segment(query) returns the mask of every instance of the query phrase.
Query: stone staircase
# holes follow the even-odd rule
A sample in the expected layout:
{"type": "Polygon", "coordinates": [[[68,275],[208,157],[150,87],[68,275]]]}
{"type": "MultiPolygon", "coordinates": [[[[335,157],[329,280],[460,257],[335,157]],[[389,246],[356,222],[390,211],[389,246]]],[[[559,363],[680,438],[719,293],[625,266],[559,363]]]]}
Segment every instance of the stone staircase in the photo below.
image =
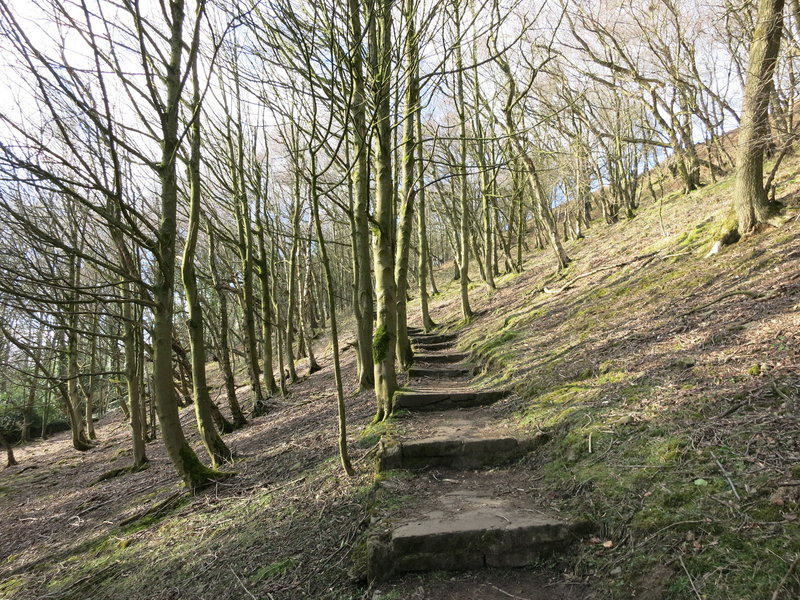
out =
{"type": "Polygon", "coordinates": [[[451,350],[457,338],[449,334],[426,334],[410,329],[416,362],[409,372],[411,388],[395,395],[395,408],[411,411],[405,436],[381,440],[378,462],[378,470],[413,470],[417,475],[394,483],[386,482],[387,487],[396,486],[389,492],[405,499],[398,514],[382,514],[367,543],[367,576],[370,581],[379,581],[404,572],[439,570],[469,570],[487,567],[523,567],[567,546],[586,528],[585,524],[568,522],[538,510],[529,490],[521,486],[518,474],[502,467],[522,458],[546,440],[545,435],[521,436],[518,432],[505,430],[487,415],[487,406],[507,396],[509,390],[475,388],[472,384],[474,368],[466,362],[468,355],[451,350]]]}

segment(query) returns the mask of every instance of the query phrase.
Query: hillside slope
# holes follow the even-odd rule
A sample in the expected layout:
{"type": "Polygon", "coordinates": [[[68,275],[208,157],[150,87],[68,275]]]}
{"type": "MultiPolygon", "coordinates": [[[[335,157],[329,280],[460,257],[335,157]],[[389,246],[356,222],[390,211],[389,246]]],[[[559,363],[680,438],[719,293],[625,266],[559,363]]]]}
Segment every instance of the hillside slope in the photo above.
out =
{"type": "MultiPolygon", "coordinates": [[[[513,385],[517,395],[496,410],[506,425],[547,433],[551,441],[520,466],[538,477],[541,499],[554,509],[577,518],[587,517],[599,526],[598,535],[581,546],[567,571],[568,580],[590,582],[589,590],[603,598],[795,598],[800,591],[797,558],[800,552],[800,231],[798,160],[786,164],[777,197],[787,205],[788,222],[780,229],[767,228],[710,258],[704,258],[730,208],[731,178],[684,196],[677,194],[642,207],[634,220],[591,229],[586,239],[567,246],[574,261],[568,271],[554,280],[547,252],[529,257],[524,274],[502,277],[497,293],[475,286],[479,315],[464,331],[462,349],[487,362],[486,383],[513,385]]],[[[460,315],[456,297],[436,302],[435,321],[456,324],[460,315]]]]}
{"type": "MultiPolygon", "coordinates": [[[[500,276],[496,293],[476,281],[471,290],[476,319],[461,324],[455,284],[433,299],[433,316],[443,329],[460,333],[461,346],[486,366],[485,383],[512,385],[516,394],[492,407],[503,426],[546,432],[550,441],[513,468],[536,489],[539,501],[553,510],[594,521],[597,534],[582,541],[567,559],[541,565],[537,571],[408,576],[371,591],[351,579],[352,551],[366,527],[378,488],[369,461],[379,433],[403,427],[403,416],[384,426],[368,426],[374,403],[369,392],[347,399],[357,477],[343,477],[336,461],[333,373],[324,353],[320,359],[327,367],[293,386],[290,398],[273,400],[269,415],[226,437],[241,457],[232,467],[239,475],[196,497],[181,492],[159,443],[147,446],[153,463],[148,470],[91,485],[103,472],[128,460],[127,428],[112,414],[97,429],[103,444],[90,453],[74,454],[63,435],[53,442],[31,444],[16,451],[21,466],[0,472],[0,598],[401,598],[508,598],[503,581],[524,585],[514,597],[679,598],[794,598],[800,589],[796,561],[800,551],[800,368],[800,241],[798,159],[785,161],[778,191],[791,219],[780,229],[766,229],[708,259],[702,258],[729,208],[730,179],[684,197],[674,193],[659,203],[644,204],[634,220],[592,227],[584,240],[566,244],[574,263],[555,281],[548,252],[532,252],[522,274],[500,276]],[[558,290],[577,276],[595,271],[559,293],[543,293],[544,286],[558,290]],[[547,595],[549,589],[574,589],[568,596],[547,595]]],[[[345,380],[351,389],[355,379],[353,351],[343,354],[345,380]]],[[[191,408],[182,413],[187,430],[193,431],[191,408]]]]}

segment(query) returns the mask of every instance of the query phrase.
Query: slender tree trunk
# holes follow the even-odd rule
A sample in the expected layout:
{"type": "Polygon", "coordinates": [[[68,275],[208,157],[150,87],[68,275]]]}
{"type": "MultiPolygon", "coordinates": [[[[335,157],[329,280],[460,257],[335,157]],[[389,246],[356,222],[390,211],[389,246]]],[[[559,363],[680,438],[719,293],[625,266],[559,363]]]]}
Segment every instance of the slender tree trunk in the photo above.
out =
{"type": "Polygon", "coordinates": [[[303,284],[301,288],[299,303],[299,313],[301,333],[305,340],[309,375],[322,369],[318,363],[314,354],[313,347],[313,330],[310,323],[311,281],[311,274],[313,266],[312,259],[312,249],[311,245],[312,231],[310,222],[308,236],[309,240],[306,246],[305,263],[305,267],[303,273],[303,284]]]}
{"type": "Polygon", "coordinates": [[[417,229],[419,254],[418,259],[418,285],[420,296],[420,305],[423,331],[430,332],[435,326],[429,312],[429,297],[427,287],[427,282],[429,275],[435,290],[435,282],[431,266],[431,259],[429,249],[426,216],[426,197],[424,177],[424,164],[422,150],[421,110],[417,110],[415,116],[418,138],[416,158],[418,185],[417,229]]]}
{"type": "Polygon", "coordinates": [[[397,286],[396,300],[397,312],[397,329],[396,352],[402,368],[408,368],[414,359],[407,331],[407,299],[409,258],[416,190],[415,181],[416,151],[416,114],[419,109],[419,96],[417,36],[414,24],[414,0],[405,0],[403,12],[406,25],[405,38],[405,52],[407,80],[403,120],[404,124],[402,166],[402,183],[403,195],[399,215],[399,227],[395,257],[395,279],[397,286]]]}
{"type": "Polygon", "coordinates": [[[461,28],[461,0],[455,0],[453,5],[456,37],[455,57],[456,79],[456,105],[459,122],[459,141],[460,161],[459,165],[460,177],[460,208],[461,212],[460,221],[461,250],[459,264],[459,277],[462,317],[466,320],[472,319],[473,313],[470,305],[468,292],[469,278],[470,246],[469,241],[470,206],[468,193],[467,154],[466,109],[464,87],[464,69],[462,51],[461,28]]]}
{"type": "MultiPolygon", "coordinates": [[[[93,448],[85,433],[83,415],[81,415],[78,383],[79,373],[79,361],[78,304],[67,307],[66,358],[66,373],[67,377],[65,401],[68,419],[70,423],[73,447],[77,450],[84,451],[93,448]]],[[[81,278],[81,260],[73,256],[70,262],[70,280],[73,286],[72,299],[77,301],[81,278]]]]}
{"type": "Polygon", "coordinates": [[[276,303],[277,293],[277,287],[276,266],[277,261],[276,242],[273,236],[271,247],[271,252],[272,260],[270,261],[271,277],[273,286],[272,290],[273,314],[276,315],[276,327],[278,348],[279,376],[279,389],[282,397],[287,396],[286,379],[286,373],[284,369],[284,353],[283,349],[284,345],[282,315],[279,305],[276,303]]]}
{"type": "Polygon", "coordinates": [[[173,330],[173,307],[175,292],[174,278],[176,258],[175,252],[177,221],[177,192],[178,186],[175,162],[179,146],[178,122],[181,96],[181,59],[184,41],[182,35],[184,16],[184,1],[174,0],[170,4],[171,13],[170,54],[165,76],[166,102],[162,116],[162,153],[159,173],[161,182],[160,199],[160,223],[157,234],[157,259],[153,299],[155,304],[152,340],[153,354],[153,378],[155,402],[164,443],[173,464],[188,489],[193,491],[209,485],[217,475],[215,471],[204,466],[188,443],[181,427],[173,378],[172,346],[173,330]]]}
{"type": "Polygon", "coordinates": [[[339,343],[335,304],[335,294],[329,259],[320,221],[315,154],[312,151],[310,168],[311,174],[311,196],[313,213],[320,255],[326,277],[327,294],[330,313],[330,328],[334,369],[337,393],[338,434],[338,445],[340,461],[347,476],[355,473],[350,461],[347,446],[347,436],[346,415],[339,355],[339,343]]]}
{"type": "Polygon", "coordinates": [[[352,180],[355,194],[353,207],[355,228],[355,263],[357,267],[357,324],[356,322],[359,359],[358,385],[360,391],[374,387],[374,367],[372,351],[373,321],[375,308],[372,290],[372,280],[370,262],[369,201],[369,166],[368,162],[369,144],[367,137],[364,66],[362,57],[363,31],[360,15],[361,3],[357,0],[348,0],[348,13],[352,38],[350,42],[351,68],[353,83],[352,112],[353,134],[353,148],[355,156],[355,167],[352,174],[352,180]]]}
{"type": "MultiPolygon", "coordinates": [[[[96,440],[97,436],[95,431],[93,418],[94,412],[94,398],[96,383],[96,377],[94,374],[97,369],[97,336],[94,334],[89,342],[90,346],[90,358],[88,382],[84,391],[85,404],[84,405],[84,413],[87,436],[89,440],[96,440]]],[[[92,323],[92,332],[98,334],[99,311],[99,307],[96,307],[92,323]]]]}
{"type": "Polygon", "coordinates": [[[232,460],[231,452],[220,436],[214,425],[214,411],[208,388],[205,369],[206,360],[203,317],[198,290],[194,261],[199,229],[201,196],[200,153],[201,143],[200,94],[199,81],[196,63],[192,69],[193,93],[192,107],[194,112],[190,140],[190,152],[188,168],[190,185],[187,233],[182,259],[181,272],[185,292],[188,315],[187,324],[189,333],[193,390],[193,398],[198,432],[214,467],[219,467],[223,462],[232,460]]]}
{"type": "Polygon", "coordinates": [[[372,343],[377,407],[376,420],[380,421],[391,415],[393,407],[393,399],[397,386],[395,367],[395,357],[397,320],[396,309],[396,283],[394,278],[392,245],[394,226],[394,190],[392,178],[392,149],[390,93],[391,73],[391,14],[392,0],[378,0],[376,4],[377,18],[371,34],[371,49],[372,69],[376,94],[376,142],[375,155],[376,189],[375,225],[372,244],[377,306],[377,325],[372,343]]]}
{"type": "MultiPolygon", "coordinates": [[[[293,179],[294,179],[292,216],[292,239],[289,259],[288,298],[286,326],[286,355],[289,380],[292,384],[297,381],[298,377],[296,372],[294,346],[295,321],[294,316],[297,312],[297,261],[299,238],[301,234],[300,227],[300,219],[302,208],[302,203],[300,195],[300,167],[299,162],[295,162],[293,179]]],[[[299,157],[295,156],[296,160],[299,161],[299,157]]]]}
{"type": "Polygon", "coordinates": [[[209,242],[209,264],[213,286],[217,294],[220,314],[220,327],[217,351],[219,363],[223,376],[226,392],[226,396],[233,420],[233,428],[237,429],[246,425],[247,421],[242,411],[236,395],[235,379],[230,357],[228,301],[227,294],[227,286],[221,281],[216,262],[216,242],[213,228],[209,225],[207,230],[209,242]]]}

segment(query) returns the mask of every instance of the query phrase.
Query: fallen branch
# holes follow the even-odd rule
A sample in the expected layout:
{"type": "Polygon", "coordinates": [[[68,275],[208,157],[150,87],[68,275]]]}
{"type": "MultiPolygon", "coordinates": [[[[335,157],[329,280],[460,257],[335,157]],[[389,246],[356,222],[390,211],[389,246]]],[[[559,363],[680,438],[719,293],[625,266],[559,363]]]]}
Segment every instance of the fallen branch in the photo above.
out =
{"type": "Polygon", "coordinates": [[[600,272],[617,269],[644,260],[651,259],[658,255],[661,251],[657,251],[647,254],[638,256],[626,261],[608,266],[598,268],[586,273],[581,274],[575,277],[562,287],[557,289],[550,289],[545,285],[542,290],[544,293],[553,294],[559,294],[571,288],[578,280],[591,276],[600,272]]]}

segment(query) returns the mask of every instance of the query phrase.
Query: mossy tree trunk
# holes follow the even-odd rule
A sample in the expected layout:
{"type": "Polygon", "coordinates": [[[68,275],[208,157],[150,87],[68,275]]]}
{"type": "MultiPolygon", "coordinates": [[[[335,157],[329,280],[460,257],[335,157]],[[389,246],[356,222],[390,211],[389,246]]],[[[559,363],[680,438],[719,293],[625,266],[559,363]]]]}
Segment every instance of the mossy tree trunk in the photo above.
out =
{"type": "MultiPolygon", "coordinates": [[[[305,263],[303,274],[299,300],[299,322],[301,329],[301,333],[305,341],[309,374],[319,371],[322,367],[318,363],[314,354],[313,345],[314,332],[311,326],[310,311],[310,307],[312,295],[312,284],[313,256],[311,240],[313,232],[311,223],[309,223],[308,242],[306,245],[305,258],[305,263]]],[[[334,348],[338,353],[338,348],[334,348]]]]}
{"type": "Polygon", "coordinates": [[[295,366],[295,354],[294,350],[295,336],[295,314],[297,314],[297,265],[299,238],[301,234],[300,227],[300,222],[303,205],[300,193],[300,177],[301,179],[297,142],[295,136],[294,145],[293,201],[291,222],[292,230],[291,245],[289,259],[288,286],[288,297],[286,327],[286,364],[289,382],[294,383],[298,378],[295,366]]]}
{"type": "Polygon", "coordinates": [[[260,369],[258,361],[258,343],[255,324],[255,302],[253,281],[255,258],[255,248],[252,230],[252,222],[245,178],[245,161],[241,107],[242,103],[238,67],[234,59],[234,100],[236,104],[236,115],[227,114],[227,140],[230,163],[231,186],[235,196],[234,204],[238,238],[237,246],[240,260],[242,281],[241,292],[242,317],[247,369],[251,385],[253,407],[250,416],[255,417],[263,415],[266,410],[260,379],[260,369]]]}
{"type": "Polygon", "coordinates": [[[203,316],[198,289],[195,265],[195,256],[199,230],[201,195],[200,155],[201,133],[201,107],[199,81],[196,62],[192,69],[193,93],[192,105],[193,113],[190,140],[190,151],[188,165],[189,185],[190,183],[187,231],[181,267],[182,280],[185,292],[188,316],[187,323],[191,353],[191,363],[194,407],[198,432],[214,467],[232,459],[231,452],[215,428],[211,397],[209,393],[205,369],[206,363],[203,316]]]}
{"type": "Polygon", "coordinates": [[[266,219],[268,211],[267,202],[267,192],[269,184],[269,155],[267,146],[267,152],[263,163],[265,167],[263,174],[260,165],[256,170],[256,184],[257,190],[255,216],[256,231],[259,247],[259,257],[257,265],[257,271],[260,281],[261,299],[262,353],[262,366],[264,385],[267,392],[270,396],[276,393],[278,389],[274,376],[273,355],[273,320],[270,263],[270,258],[267,251],[266,219]],[[261,198],[263,192],[263,214],[261,198]]]}
{"type": "Polygon", "coordinates": [[[783,27],[783,14],[784,0],[759,0],[756,26],[750,48],[744,95],[742,117],[737,140],[736,173],[734,200],[739,234],[747,233],[758,224],[766,221],[774,211],[764,186],[763,175],[764,154],[770,140],[768,108],[783,27]]]}
{"type": "Polygon", "coordinates": [[[209,245],[209,269],[211,274],[212,284],[216,292],[219,304],[220,320],[220,326],[217,344],[217,352],[219,363],[223,376],[227,400],[233,420],[234,430],[244,426],[247,422],[236,395],[235,379],[230,355],[228,301],[228,286],[221,280],[217,265],[217,256],[216,235],[210,224],[207,230],[209,245]]]}
{"type": "Polygon", "coordinates": [[[404,368],[408,368],[414,360],[407,328],[407,300],[409,257],[414,211],[414,204],[418,186],[422,182],[415,182],[416,151],[416,114],[419,110],[420,95],[419,91],[417,34],[415,30],[414,19],[415,5],[413,0],[404,0],[403,15],[405,22],[405,52],[407,84],[405,93],[404,113],[403,117],[404,127],[402,150],[402,185],[403,195],[399,213],[399,229],[396,242],[395,263],[395,279],[397,286],[396,300],[397,312],[397,329],[396,350],[400,365],[404,368]]]}
{"type": "MultiPolygon", "coordinates": [[[[152,336],[153,358],[153,393],[164,444],[174,467],[190,491],[195,491],[212,483],[218,474],[202,464],[186,439],[182,430],[173,378],[172,344],[173,338],[173,308],[175,293],[175,285],[177,210],[177,196],[178,188],[176,163],[180,142],[178,126],[180,105],[184,81],[181,67],[184,44],[183,33],[185,3],[180,0],[170,2],[170,21],[169,52],[163,78],[166,97],[161,113],[161,142],[162,150],[159,174],[161,184],[159,212],[160,222],[157,233],[155,281],[153,294],[154,308],[154,320],[152,336]]],[[[202,18],[203,4],[199,3],[196,19],[202,18]]],[[[142,56],[144,62],[153,57],[142,56]]],[[[192,46],[196,54],[196,39],[192,46]]],[[[194,34],[199,35],[199,26],[194,34]]]]}
{"type": "Polygon", "coordinates": [[[473,314],[469,300],[469,295],[470,231],[470,208],[467,166],[467,143],[466,108],[464,86],[464,71],[462,47],[461,16],[461,0],[455,0],[453,7],[455,31],[455,45],[456,93],[455,100],[459,123],[459,152],[460,206],[460,239],[461,245],[459,263],[459,280],[462,317],[466,320],[472,319],[473,314]]]}
{"type": "Polygon", "coordinates": [[[392,0],[377,0],[376,5],[376,15],[370,36],[372,70],[376,99],[375,151],[376,195],[372,249],[375,277],[375,292],[377,303],[377,325],[372,342],[377,407],[376,420],[382,420],[391,415],[393,399],[397,386],[395,367],[396,329],[396,288],[392,247],[394,226],[394,187],[392,179],[392,149],[390,91],[392,56],[391,40],[392,0]]]}
{"type": "Polygon", "coordinates": [[[360,391],[374,387],[374,366],[372,354],[373,316],[375,308],[372,290],[372,280],[370,260],[369,199],[369,165],[368,161],[369,147],[366,119],[366,96],[363,58],[362,53],[364,31],[361,22],[361,3],[357,0],[348,0],[348,15],[350,26],[350,67],[353,89],[351,111],[353,130],[353,147],[355,163],[351,177],[354,190],[353,216],[355,232],[354,261],[356,269],[355,309],[358,347],[358,383],[360,391]]]}

